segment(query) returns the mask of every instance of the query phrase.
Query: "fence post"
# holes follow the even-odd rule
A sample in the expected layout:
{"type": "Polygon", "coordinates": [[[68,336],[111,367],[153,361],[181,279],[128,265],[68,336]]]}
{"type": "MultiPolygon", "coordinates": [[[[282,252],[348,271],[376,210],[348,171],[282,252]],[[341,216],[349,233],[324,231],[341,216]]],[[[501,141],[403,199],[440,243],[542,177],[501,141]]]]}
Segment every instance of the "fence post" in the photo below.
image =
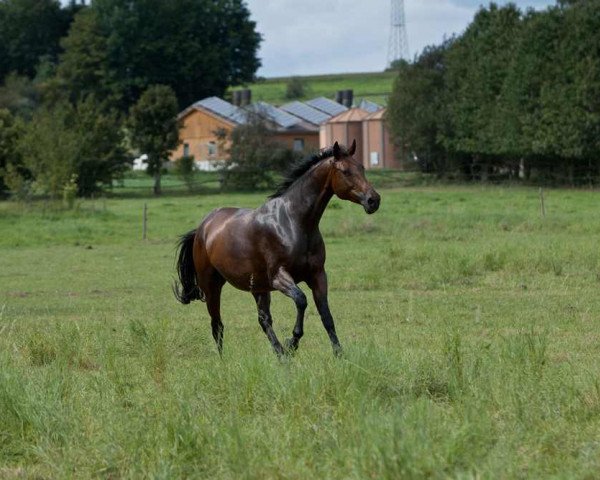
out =
{"type": "Polygon", "coordinates": [[[543,189],[541,186],[539,189],[540,204],[541,214],[542,218],[545,218],[546,213],[545,209],[544,196],[543,189]]]}
{"type": "Polygon", "coordinates": [[[146,240],[147,238],[147,203],[144,203],[143,212],[143,240],[146,240]]]}

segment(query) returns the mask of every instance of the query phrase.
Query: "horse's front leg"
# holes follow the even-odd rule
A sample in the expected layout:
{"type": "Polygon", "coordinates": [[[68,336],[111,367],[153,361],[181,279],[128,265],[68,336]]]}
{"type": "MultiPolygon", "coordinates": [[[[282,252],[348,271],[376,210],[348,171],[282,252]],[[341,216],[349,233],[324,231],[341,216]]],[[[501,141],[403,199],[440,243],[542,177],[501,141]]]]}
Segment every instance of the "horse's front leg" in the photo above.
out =
{"type": "Polygon", "coordinates": [[[307,300],[305,295],[299,287],[295,283],[291,275],[282,268],[280,268],[275,276],[273,280],[273,288],[283,293],[294,300],[297,311],[296,321],[293,331],[292,338],[287,339],[285,345],[288,350],[297,350],[299,343],[299,341],[303,335],[304,314],[307,307],[307,300]]]}
{"type": "Polygon", "coordinates": [[[270,293],[253,293],[257,306],[259,323],[269,340],[276,354],[280,357],[284,354],[284,350],[276,336],[275,332],[273,331],[272,324],[273,323],[270,310],[270,304],[271,300],[270,293]]]}
{"type": "Polygon", "coordinates": [[[328,301],[328,294],[327,277],[324,269],[320,269],[319,271],[315,272],[309,284],[313,294],[313,298],[322,321],[323,325],[327,332],[331,341],[334,353],[337,356],[341,355],[342,349],[335,330],[334,321],[329,308],[328,301]]]}

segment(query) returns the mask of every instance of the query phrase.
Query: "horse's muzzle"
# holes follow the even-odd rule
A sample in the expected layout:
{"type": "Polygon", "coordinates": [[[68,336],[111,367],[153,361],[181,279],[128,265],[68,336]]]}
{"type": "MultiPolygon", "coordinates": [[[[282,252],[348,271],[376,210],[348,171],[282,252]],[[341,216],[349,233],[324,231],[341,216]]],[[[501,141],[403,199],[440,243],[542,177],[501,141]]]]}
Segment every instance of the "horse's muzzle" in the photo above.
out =
{"type": "Polygon", "coordinates": [[[374,190],[365,195],[362,204],[367,214],[371,214],[377,211],[380,205],[381,196],[374,190]]]}

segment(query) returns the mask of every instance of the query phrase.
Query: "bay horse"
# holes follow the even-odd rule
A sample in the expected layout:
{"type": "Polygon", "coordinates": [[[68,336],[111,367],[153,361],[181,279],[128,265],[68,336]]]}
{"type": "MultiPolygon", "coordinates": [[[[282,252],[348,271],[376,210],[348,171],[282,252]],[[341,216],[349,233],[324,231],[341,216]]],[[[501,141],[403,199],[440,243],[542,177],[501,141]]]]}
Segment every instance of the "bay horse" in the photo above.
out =
{"type": "Polygon", "coordinates": [[[357,146],[354,140],[349,149],[337,143],[307,158],[293,168],[274,194],[258,209],[218,208],[207,215],[198,228],[182,236],[178,245],[179,250],[177,264],[179,283],[174,286],[175,297],[184,305],[196,300],[205,301],[211,320],[212,334],[221,355],[223,346],[223,325],[220,313],[220,300],[222,288],[226,281],[238,289],[252,293],[258,307],[258,321],[278,357],[297,349],[303,333],[304,314],[307,307],[307,298],[297,284],[304,281],[312,291],[313,298],[336,355],[342,352],[328,304],[324,241],[319,230],[319,222],[328,203],[334,194],[341,199],[362,205],[367,214],[371,214],[379,209],[380,196],[366,179],[364,166],[353,157],[357,146]],[[272,291],[278,291],[294,300],[297,312],[292,337],[286,341],[286,349],[281,345],[272,327],[270,304],[272,291]]]}

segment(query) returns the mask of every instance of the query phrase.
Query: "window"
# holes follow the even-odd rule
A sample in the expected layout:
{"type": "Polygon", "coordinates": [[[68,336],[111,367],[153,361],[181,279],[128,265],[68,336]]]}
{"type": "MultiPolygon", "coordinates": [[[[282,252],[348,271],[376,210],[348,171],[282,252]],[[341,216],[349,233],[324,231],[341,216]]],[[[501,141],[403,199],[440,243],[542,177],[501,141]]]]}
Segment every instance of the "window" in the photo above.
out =
{"type": "Polygon", "coordinates": [[[190,153],[189,143],[184,143],[183,148],[183,155],[184,157],[188,157],[190,153]]]}
{"type": "Polygon", "coordinates": [[[379,153],[377,152],[370,152],[370,162],[371,166],[375,166],[379,165],[379,153]]]}
{"type": "Polygon", "coordinates": [[[293,144],[293,151],[299,152],[304,150],[304,139],[299,138],[295,138],[293,144]]]}
{"type": "Polygon", "coordinates": [[[215,142],[212,141],[208,143],[208,155],[211,156],[215,156],[217,153],[217,146],[215,142]]]}

